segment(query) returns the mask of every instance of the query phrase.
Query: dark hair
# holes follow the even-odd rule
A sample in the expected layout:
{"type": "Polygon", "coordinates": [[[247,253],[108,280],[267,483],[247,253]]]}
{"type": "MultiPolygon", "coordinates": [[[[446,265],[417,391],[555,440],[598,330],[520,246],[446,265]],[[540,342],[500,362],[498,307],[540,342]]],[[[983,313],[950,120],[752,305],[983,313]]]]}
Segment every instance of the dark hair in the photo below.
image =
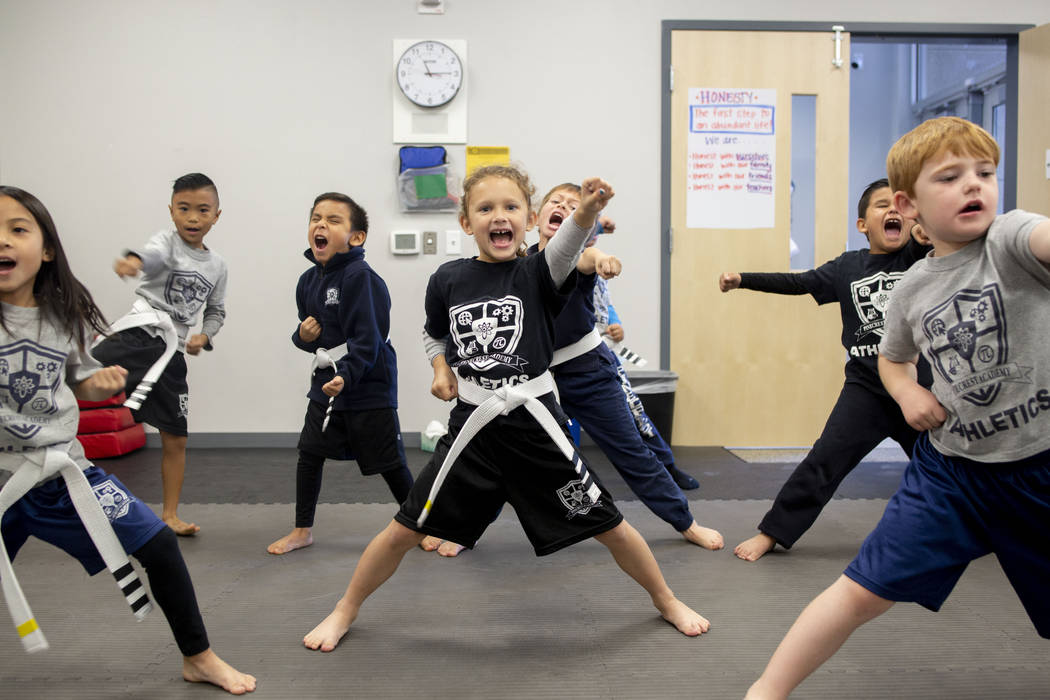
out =
{"type": "Polygon", "coordinates": [[[340,202],[347,205],[351,214],[350,221],[352,231],[361,231],[367,234],[368,230],[368,216],[364,209],[348,196],[342,193],[336,192],[328,192],[317,196],[310,211],[311,216],[319,203],[323,201],[331,201],[340,202]]]}
{"type": "Polygon", "coordinates": [[[177,194],[181,192],[210,188],[214,190],[218,195],[217,188],[212,180],[207,176],[201,173],[190,173],[177,178],[174,182],[172,194],[177,194]]]}
{"type": "Polygon", "coordinates": [[[889,182],[887,178],[880,178],[867,185],[862,194],[858,203],[858,218],[862,219],[866,218],[866,212],[872,196],[876,190],[890,187],[889,182]]]}
{"type": "MultiPolygon", "coordinates": [[[[13,198],[29,211],[41,228],[44,250],[52,253],[52,260],[43,262],[33,284],[33,294],[44,315],[49,316],[76,339],[80,350],[84,349],[83,340],[90,328],[101,334],[106,331],[108,324],[88,291],[73,275],[60,242],[53,219],[43,203],[33,195],[19,188],[0,185],[0,195],[13,198]]],[[[7,329],[0,306],[0,326],[7,329]]]]}

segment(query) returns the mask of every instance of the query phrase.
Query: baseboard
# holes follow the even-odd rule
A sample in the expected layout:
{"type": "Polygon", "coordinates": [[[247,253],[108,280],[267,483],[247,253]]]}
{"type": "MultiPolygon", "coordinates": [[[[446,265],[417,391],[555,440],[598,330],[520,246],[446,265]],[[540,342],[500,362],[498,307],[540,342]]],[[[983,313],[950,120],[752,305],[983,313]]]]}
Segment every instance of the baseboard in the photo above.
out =
{"type": "MultiPolygon", "coordinates": [[[[298,443],[299,433],[198,433],[189,435],[187,441],[187,448],[210,449],[237,448],[283,448],[294,449],[298,443]]],[[[403,445],[408,448],[418,448],[420,444],[420,432],[402,432],[403,445]]],[[[160,433],[150,432],[146,436],[146,448],[157,448],[161,447],[160,433]]]]}

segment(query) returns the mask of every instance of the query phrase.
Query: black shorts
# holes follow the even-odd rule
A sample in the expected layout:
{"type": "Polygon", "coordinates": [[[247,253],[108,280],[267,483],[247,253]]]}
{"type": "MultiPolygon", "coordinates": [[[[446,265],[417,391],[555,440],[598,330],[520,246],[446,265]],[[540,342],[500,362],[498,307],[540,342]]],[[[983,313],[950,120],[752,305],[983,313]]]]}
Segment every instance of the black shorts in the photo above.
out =
{"type": "Polygon", "coordinates": [[[328,405],[310,400],[297,447],[299,451],[339,460],[356,460],[363,475],[371,475],[407,467],[398,418],[396,409],[390,407],[364,410],[333,410],[328,428],[322,432],[322,425],[328,405]]]}
{"type": "MultiPolygon", "coordinates": [[[[131,410],[136,421],[151,425],[160,430],[174,435],[187,436],[188,393],[186,361],[183,352],[176,351],[139,410],[131,410]]],[[[124,392],[130,396],[148,370],[165,351],[166,345],[162,338],[153,336],[141,328],[131,328],[108,337],[92,350],[92,355],[105,366],[120,365],[128,371],[124,392]]]]}
{"type": "Polygon", "coordinates": [[[624,519],[595,473],[590,473],[602,495],[594,502],[581,503],[578,497],[582,478],[539,424],[506,426],[503,417],[498,417],[482,429],[465,448],[449,472],[433,503],[431,511],[421,528],[416,525],[435,478],[458,430],[453,430],[439,441],[432,459],[419,475],[395,519],[408,528],[471,547],[475,544],[489,524],[497,517],[504,503],[510,503],[537,555],[545,555],[612,529],[624,519]]]}

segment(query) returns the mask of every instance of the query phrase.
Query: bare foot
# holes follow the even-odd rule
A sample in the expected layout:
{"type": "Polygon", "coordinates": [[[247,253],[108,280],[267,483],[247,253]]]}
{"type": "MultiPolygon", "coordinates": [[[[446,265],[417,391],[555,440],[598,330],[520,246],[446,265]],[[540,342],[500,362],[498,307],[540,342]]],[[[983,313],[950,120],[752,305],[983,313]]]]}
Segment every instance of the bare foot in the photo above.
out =
{"type": "Polygon", "coordinates": [[[437,550],[443,541],[439,538],[427,535],[419,545],[419,547],[425,551],[429,552],[437,550]]]}
{"type": "Polygon", "coordinates": [[[251,675],[239,672],[219,657],[210,649],[194,656],[184,657],[183,678],[189,682],[199,682],[210,683],[219,687],[234,695],[239,695],[254,691],[256,687],[256,678],[251,675]]]}
{"type": "Polygon", "coordinates": [[[293,528],[291,533],[274,542],[267,547],[267,551],[272,554],[279,555],[312,545],[313,541],[311,528],[293,528]]]}
{"type": "Polygon", "coordinates": [[[676,627],[679,631],[687,636],[698,636],[708,631],[710,627],[710,622],[673,596],[666,604],[657,604],[656,606],[665,620],[676,627]]]}
{"type": "Polygon", "coordinates": [[[756,561],[774,548],[776,542],[775,539],[764,533],[760,532],[736,546],[734,553],[737,557],[747,561],[756,561]]]}
{"type": "Polygon", "coordinates": [[[342,638],[348,632],[351,625],[356,618],[357,610],[349,607],[341,599],[330,614],[317,626],[303,638],[303,643],[307,648],[327,652],[334,650],[342,638]]]}
{"type": "Polygon", "coordinates": [[[694,521],[687,530],[682,532],[683,537],[690,542],[710,550],[721,550],[724,546],[724,541],[722,535],[717,531],[713,529],[701,526],[694,521]]]}
{"type": "Polygon", "coordinates": [[[455,557],[465,549],[465,546],[456,543],[448,540],[441,543],[437,550],[440,556],[452,558],[455,557]]]}
{"type": "Polygon", "coordinates": [[[176,516],[171,516],[163,518],[164,522],[179,536],[193,536],[200,531],[200,527],[193,523],[187,523],[176,516]]]}

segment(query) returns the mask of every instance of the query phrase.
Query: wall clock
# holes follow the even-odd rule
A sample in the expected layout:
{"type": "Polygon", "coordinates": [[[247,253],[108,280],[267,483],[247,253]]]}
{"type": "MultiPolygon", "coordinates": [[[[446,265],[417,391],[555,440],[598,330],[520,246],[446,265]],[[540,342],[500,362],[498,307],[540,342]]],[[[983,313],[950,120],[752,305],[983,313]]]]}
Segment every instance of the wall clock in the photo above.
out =
{"type": "Polygon", "coordinates": [[[467,143],[467,107],[468,71],[467,44],[465,40],[443,39],[394,39],[393,44],[393,119],[392,130],[394,143],[467,143]]]}
{"type": "Polygon", "coordinates": [[[464,78],[463,63],[455,51],[445,43],[435,40],[426,40],[415,43],[404,50],[396,64],[396,75],[397,83],[404,96],[417,106],[424,108],[434,108],[446,105],[456,97],[463,83],[464,78]]]}

